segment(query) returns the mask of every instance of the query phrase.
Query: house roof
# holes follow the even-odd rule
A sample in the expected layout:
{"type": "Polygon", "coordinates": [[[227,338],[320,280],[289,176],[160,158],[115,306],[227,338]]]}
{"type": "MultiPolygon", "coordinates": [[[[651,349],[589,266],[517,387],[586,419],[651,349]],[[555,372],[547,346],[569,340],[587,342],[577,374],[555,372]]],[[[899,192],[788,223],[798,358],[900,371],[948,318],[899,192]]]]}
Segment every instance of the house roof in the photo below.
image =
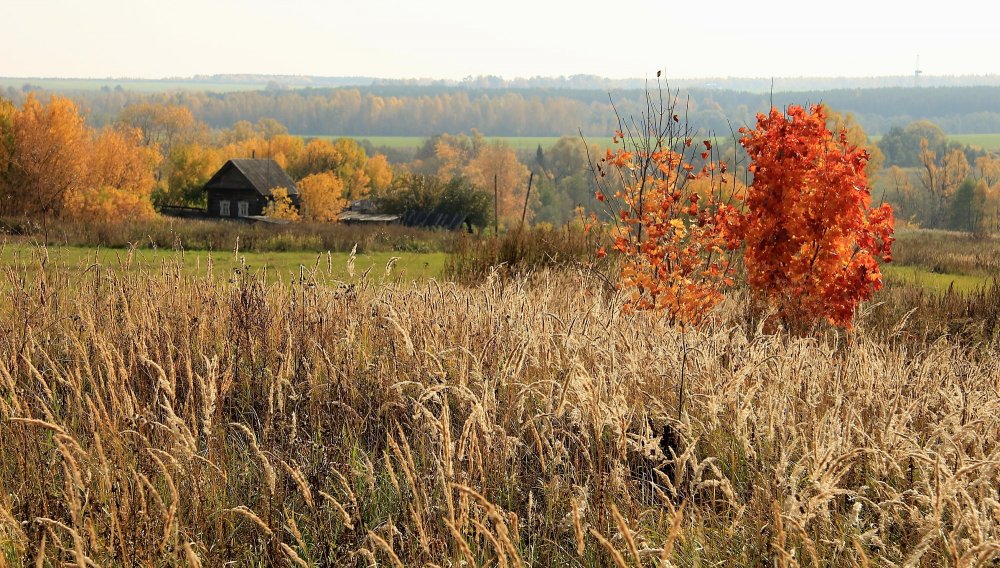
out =
{"type": "Polygon", "coordinates": [[[231,159],[205,184],[206,189],[214,185],[218,185],[228,171],[235,169],[248,181],[250,185],[262,195],[270,197],[272,189],[282,187],[287,189],[290,196],[299,194],[299,192],[294,182],[277,162],[272,159],[231,159]]]}
{"type": "Polygon", "coordinates": [[[347,210],[338,215],[338,221],[350,223],[392,223],[399,220],[402,216],[395,214],[379,214],[365,213],[347,210]]]}

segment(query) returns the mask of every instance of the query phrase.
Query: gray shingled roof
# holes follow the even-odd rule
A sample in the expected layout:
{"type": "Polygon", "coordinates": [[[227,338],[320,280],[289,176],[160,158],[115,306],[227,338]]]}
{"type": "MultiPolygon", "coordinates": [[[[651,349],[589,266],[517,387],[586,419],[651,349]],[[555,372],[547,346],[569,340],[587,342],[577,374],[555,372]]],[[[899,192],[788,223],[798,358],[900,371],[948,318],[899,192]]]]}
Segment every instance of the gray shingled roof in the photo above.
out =
{"type": "MultiPolygon", "coordinates": [[[[258,192],[265,196],[271,196],[271,190],[280,187],[286,188],[290,196],[299,193],[294,181],[290,178],[280,165],[272,159],[232,159],[227,162],[238,169],[258,192]]],[[[220,173],[226,169],[225,165],[220,169],[220,173]]]]}

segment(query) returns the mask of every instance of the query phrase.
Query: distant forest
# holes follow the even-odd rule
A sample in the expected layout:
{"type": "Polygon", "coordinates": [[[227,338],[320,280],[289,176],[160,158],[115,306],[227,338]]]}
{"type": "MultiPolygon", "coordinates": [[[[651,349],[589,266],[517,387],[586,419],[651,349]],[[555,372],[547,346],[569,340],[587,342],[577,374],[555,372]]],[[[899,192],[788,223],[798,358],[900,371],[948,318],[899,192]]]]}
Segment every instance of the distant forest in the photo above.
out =
{"type": "MultiPolygon", "coordinates": [[[[618,127],[615,110],[625,118],[645,107],[646,91],[635,89],[600,89],[430,85],[398,83],[358,87],[271,89],[212,92],[189,90],[153,93],[116,88],[61,90],[87,111],[90,124],[96,128],[114,122],[124,107],[146,101],[188,107],[196,118],[214,128],[228,128],[240,121],[254,122],[270,117],[284,124],[290,132],[301,135],[388,136],[432,136],[436,134],[468,132],[474,129],[489,136],[554,136],[571,135],[606,136],[618,127]]],[[[687,100],[690,124],[723,135],[744,124],[753,124],[756,113],[765,111],[772,105],[823,103],[843,113],[851,113],[870,135],[880,135],[918,120],[930,120],[948,133],[1000,133],[1000,86],[968,86],[960,87],[893,87],[764,93],[716,89],[682,89],[678,96],[687,100]]],[[[32,91],[44,98],[48,91],[28,85],[0,90],[0,95],[19,105],[32,91]]]]}

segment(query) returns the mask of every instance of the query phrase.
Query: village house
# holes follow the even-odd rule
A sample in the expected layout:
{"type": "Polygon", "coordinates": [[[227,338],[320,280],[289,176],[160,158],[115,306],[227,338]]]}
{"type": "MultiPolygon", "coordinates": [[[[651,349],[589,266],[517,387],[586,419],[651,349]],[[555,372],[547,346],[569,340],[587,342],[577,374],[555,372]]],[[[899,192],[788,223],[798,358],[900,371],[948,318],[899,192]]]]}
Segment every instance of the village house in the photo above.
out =
{"type": "Polygon", "coordinates": [[[272,190],[279,188],[285,188],[294,205],[299,206],[299,192],[294,182],[277,162],[271,159],[233,159],[226,162],[218,172],[206,183],[204,188],[207,193],[207,213],[208,217],[229,218],[260,217],[271,198],[272,190]]]}

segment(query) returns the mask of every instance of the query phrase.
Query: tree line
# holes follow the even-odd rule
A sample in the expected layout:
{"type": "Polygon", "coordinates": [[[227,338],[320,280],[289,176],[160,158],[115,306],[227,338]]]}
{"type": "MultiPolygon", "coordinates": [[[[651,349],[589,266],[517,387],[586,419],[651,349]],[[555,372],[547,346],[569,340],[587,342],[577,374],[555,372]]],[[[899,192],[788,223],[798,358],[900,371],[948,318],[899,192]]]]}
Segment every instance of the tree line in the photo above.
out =
{"type": "MultiPolygon", "coordinates": [[[[82,108],[88,108],[88,123],[96,128],[115,123],[123,109],[143,102],[187,107],[196,119],[215,129],[228,128],[242,120],[254,123],[265,118],[276,119],[295,134],[369,136],[383,135],[428,136],[443,132],[467,132],[474,128],[491,136],[554,136],[583,134],[602,137],[615,129],[615,108],[624,116],[636,115],[646,107],[645,90],[634,89],[510,88],[461,87],[438,85],[378,84],[367,87],[315,88],[218,93],[200,92],[141,93],[115,89],[66,92],[82,108]]],[[[880,135],[918,120],[929,120],[951,133],[1000,133],[1000,86],[959,87],[851,89],[794,92],[756,93],[717,89],[686,89],[681,93],[689,122],[706,132],[726,134],[755,120],[756,113],[805,101],[852,113],[871,135],[880,135]]],[[[4,96],[18,105],[35,89],[28,86],[24,89],[7,88],[4,96]]]]}

